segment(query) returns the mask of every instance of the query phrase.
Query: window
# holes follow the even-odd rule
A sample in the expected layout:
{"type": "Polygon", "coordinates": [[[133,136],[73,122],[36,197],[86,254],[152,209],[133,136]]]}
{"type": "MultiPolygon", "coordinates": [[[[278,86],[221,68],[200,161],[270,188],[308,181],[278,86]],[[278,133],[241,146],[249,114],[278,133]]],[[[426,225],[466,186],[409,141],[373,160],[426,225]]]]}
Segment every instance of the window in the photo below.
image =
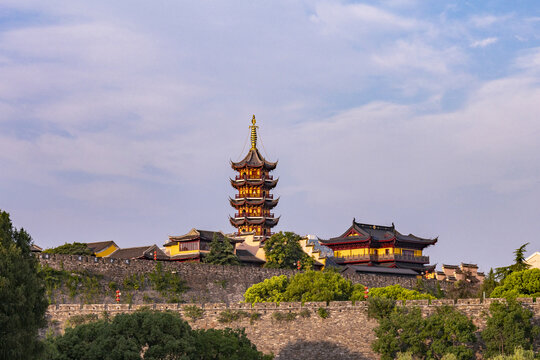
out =
{"type": "Polygon", "coordinates": [[[403,255],[408,256],[409,256],[413,257],[414,255],[414,250],[405,250],[405,249],[402,251],[403,255]]]}

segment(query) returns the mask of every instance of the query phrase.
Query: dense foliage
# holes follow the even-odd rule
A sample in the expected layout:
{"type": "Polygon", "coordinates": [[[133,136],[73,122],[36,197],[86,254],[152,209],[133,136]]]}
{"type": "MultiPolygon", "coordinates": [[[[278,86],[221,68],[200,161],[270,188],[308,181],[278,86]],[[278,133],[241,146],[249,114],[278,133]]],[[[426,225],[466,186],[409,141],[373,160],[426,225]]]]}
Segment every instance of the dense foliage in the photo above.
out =
{"type": "Polygon", "coordinates": [[[240,265],[240,262],[238,258],[234,253],[234,247],[226,236],[221,241],[218,237],[217,233],[214,233],[213,239],[210,245],[210,249],[209,253],[205,256],[204,261],[206,263],[218,265],[240,265]]]}
{"type": "Polygon", "coordinates": [[[487,321],[486,328],[482,331],[481,336],[484,341],[486,349],[485,354],[488,357],[503,354],[512,354],[518,346],[524,349],[531,349],[534,339],[540,332],[540,328],[532,324],[533,313],[519,304],[516,300],[509,299],[507,304],[496,302],[490,305],[490,313],[487,321]]]}
{"type": "Polygon", "coordinates": [[[45,289],[42,281],[37,271],[38,267],[37,260],[31,255],[31,246],[32,240],[29,234],[23,229],[18,230],[13,227],[8,213],[0,210],[0,359],[33,359],[40,351],[40,343],[37,339],[38,330],[46,324],[45,313],[48,304],[45,295],[45,289]]]}
{"type": "Polygon", "coordinates": [[[473,348],[475,340],[475,327],[467,317],[451,307],[439,307],[433,315],[423,318],[419,308],[409,308],[397,307],[386,313],[379,316],[379,326],[374,330],[377,338],[372,344],[372,348],[381,355],[381,359],[386,360],[395,359],[398,353],[408,353],[416,358],[425,359],[440,359],[447,354],[454,354],[456,359],[472,359],[474,354],[473,348]]]}
{"type": "Polygon", "coordinates": [[[247,338],[243,330],[200,330],[194,331],[178,314],[170,312],[158,312],[143,310],[130,314],[119,314],[111,321],[104,319],[75,327],[67,329],[64,335],[48,340],[47,353],[46,358],[53,360],[77,360],[81,359],[94,360],[140,360],[142,353],[147,360],[168,359],[231,359],[260,360],[272,359],[267,355],[263,355],[247,338]]]}
{"type": "Polygon", "coordinates": [[[493,360],[533,360],[535,359],[535,355],[533,350],[525,350],[521,347],[517,347],[512,355],[499,355],[492,358],[490,359],[493,360]]]}
{"type": "Polygon", "coordinates": [[[435,299],[435,296],[425,293],[421,293],[415,290],[410,290],[402,287],[398,284],[389,286],[377,288],[373,288],[369,290],[369,297],[376,297],[392,299],[397,300],[406,300],[429,299],[435,299]]]}
{"type": "Polygon", "coordinates": [[[303,273],[299,273],[288,279],[286,275],[276,276],[265,280],[248,288],[244,295],[245,301],[250,303],[263,302],[298,301],[304,302],[317,301],[325,301],[350,300],[354,287],[350,281],[345,279],[339,274],[333,271],[325,271],[323,272],[310,270],[303,273]]]}
{"type": "Polygon", "coordinates": [[[533,269],[519,271],[513,272],[504,279],[499,286],[495,287],[489,296],[494,297],[540,297],[540,269],[533,268],[533,269]]]}
{"type": "Polygon", "coordinates": [[[271,238],[266,240],[264,244],[264,248],[266,259],[266,264],[263,266],[270,268],[277,268],[298,269],[298,262],[300,262],[300,269],[311,269],[313,265],[313,259],[306,254],[302,249],[299,243],[301,237],[293,232],[280,232],[271,236],[271,238]]]}
{"type": "Polygon", "coordinates": [[[53,248],[47,249],[42,252],[46,253],[57,254],[82,255],[86,255],[90,256],[94,253],[88,248],[86,244],[82,243],[75,242],[73,243],[66,243],[63,245],[53,248]]]}

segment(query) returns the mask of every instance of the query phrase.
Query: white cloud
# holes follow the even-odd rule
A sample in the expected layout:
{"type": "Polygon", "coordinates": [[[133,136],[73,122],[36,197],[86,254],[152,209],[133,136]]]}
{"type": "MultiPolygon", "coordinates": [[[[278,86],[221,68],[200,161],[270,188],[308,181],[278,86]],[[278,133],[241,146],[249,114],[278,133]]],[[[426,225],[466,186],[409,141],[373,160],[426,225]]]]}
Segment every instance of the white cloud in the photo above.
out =
{"type": "Polygon", "coordinates": [[[498,40],[498,38],[494,37],[490,37],[484,39],[475,41],[471,43],[470,47],[473,48],[483,48],[493,44],[497,42],[498,40]]]}

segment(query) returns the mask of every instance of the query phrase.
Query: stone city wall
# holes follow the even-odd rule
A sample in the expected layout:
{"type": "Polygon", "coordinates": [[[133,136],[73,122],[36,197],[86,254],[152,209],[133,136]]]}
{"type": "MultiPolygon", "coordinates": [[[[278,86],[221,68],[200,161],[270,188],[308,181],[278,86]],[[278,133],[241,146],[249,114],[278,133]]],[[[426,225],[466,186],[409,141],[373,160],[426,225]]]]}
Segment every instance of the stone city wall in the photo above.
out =
{"type": "MultiPolygon", "coordinates": [[[[178,312],[196,329],[223,328],[244,328],[248,337],[260,351],[276,354],[276,359],[377,359],[378,355],[371,350],[370,345],[375,339],[373,330],[377,325],[376,321],[367,318],[367,302],[331,302],[330,304],[313,302],[315,303],[283,303],[279,304],[271,303],[249,304],[243,303],[227,304],[223,303],[130,305],[124,304],[99,304],[83,305],[75,304],[51,305],[48,310],[49,324],[58,331],[62,331],[68,319],[77,315],[95,314],[101,316],[106,313],[113,316],[119,313],[129,313],[144,307],[161,311],[168,310],[178,312]],[[247,316],[240,320],[224,324],[218,321],[220,314],[226,310],[243,312],[247,314],[257,313],[261,316],[253,321],[247,316]],[[189,306],[196,306],[203,309],[202,318],[194,321],[185,316],[185,309],[189,306]],[[276,313],[286,314],[295,312],[296,316],[291,320],[278,320],[276,313]],[[330,317],[323,319],[317,314],[320,307],[328,311],[330,317]]],[[[419,306],[424,315],[433,313],[438,306],[447,305],[455,306],[458,310],[467,315],[481,330],[485,325],[485,316],[492,301],[505,301],[500,299],[485,299],[483,303],[478,299],[461,299],[456,302],[452,300],[414,300],[403,302],[398,302],[400,306],[419,306]]],[[[540,321],[540,302],[533,303],[531,299],[521,299],[523,304],[534,312],[536,322],[540,321]]]]}
{"type": "MultiPolygon", "coordinates": [[[[184,262],[185,263],[164,261],[162,263],[165,270],[174,271],[187,281],[189,289],[186,293],[182,295],[184,301],[191,302],[218,302],[231,303],[243,301],[243,294],[252,285],[274,276],[283,275],[291,276],[299,271],[284,269],[273,269],[243,266],[226,266],[184,262]]],[[[156,262],[149,260],[128,260],[109,258],[99,258],[87,256],[49,254],[40,253],[39,258],[40,263],[56,269],[63,269],[69,271],[85,271],[102,275],[105,283],[113,281],[119,284],[128,276],[150,272],[154,270],[156,262]]],[[[417,278],[384,275],[364,274],[345,275],[354,283],[360,283],[369,287],[379,287],[397,284],[410,289],[415,287],[417,283],[417,278]]],[[[424,280],[427,286],[435,288],[436,280],[424,280]]],[[[104,304],[114,302],[113,296],[103,299],[104,304]]],[[[444,289],[445,283],[441,283],[444,289]]],[[[140,301],[136,297],[135,302],[140,301]]]]}

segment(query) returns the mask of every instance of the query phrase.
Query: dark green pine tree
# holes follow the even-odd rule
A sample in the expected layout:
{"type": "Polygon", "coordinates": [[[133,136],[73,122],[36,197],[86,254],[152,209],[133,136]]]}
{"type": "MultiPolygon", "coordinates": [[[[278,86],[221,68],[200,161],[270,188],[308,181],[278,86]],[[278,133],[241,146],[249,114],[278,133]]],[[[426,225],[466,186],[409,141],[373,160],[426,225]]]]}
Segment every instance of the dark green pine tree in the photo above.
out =
{"type": "Polygon", "coordinates": [[[48,305],[45,295],[45,289],[42,280],[38,274],[38,263],[36,259],[31,253],[31,245],[32,241],[30,235],[23,229],[18,230],[13,227],[8,213],[0,210],[0,359],[35,359],[43,349],[38,337],[38,330],[46,325],[45,313],[48,305]]]}
{"type": "Polygon", "coordinates": [[[214,233],[213,239],[210,245],[210,251],[203,260],[206,263],[218,265],[240,265],[240,262],[238,258],[234,253],[234,248],[227,237],[219,238],[217,233],[214,233]]]}

